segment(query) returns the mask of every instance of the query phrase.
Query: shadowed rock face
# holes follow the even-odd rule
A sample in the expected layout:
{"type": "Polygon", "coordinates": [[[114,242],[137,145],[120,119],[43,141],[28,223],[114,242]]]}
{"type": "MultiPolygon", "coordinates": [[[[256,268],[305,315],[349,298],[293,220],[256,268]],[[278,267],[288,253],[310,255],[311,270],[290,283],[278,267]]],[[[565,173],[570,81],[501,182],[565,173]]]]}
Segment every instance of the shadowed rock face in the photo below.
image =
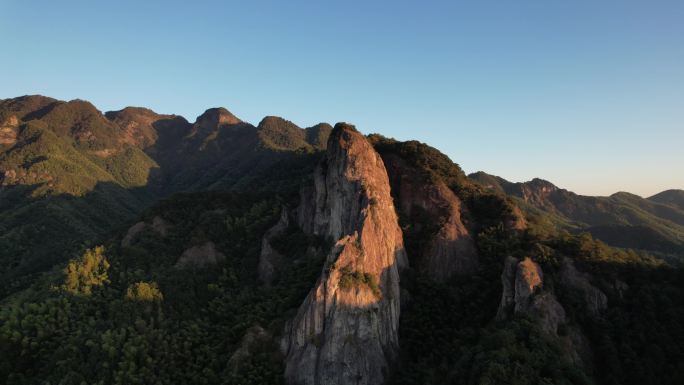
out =
{"type": "Polygon", "coordinates": [[[598,288],[591,284],[590,280],[590,276],[586,273],[578,271],[570,258],[564,257],[561,261],[560,278],[561,276],[561,284],[568,289],[581,293],[585,305],[591,316],[595,317],[599,316],[602,311],[607,308],[608,304],[607,296],[598,288]]]}
{"type": "Polygon", "coordinates": [[[271,284],[273,280],[277,266],[283,257],[280,253],[271,246],[271,241],[285,232],[289,225],[289,218],[287,209],[284,206],[281,211],[281,216],[278,222],[266,232],[262,239],[261,249],[258,267],[258,275],[261,282],[267,285],[271,284]]]}
{"type": "Polygon", "coordinates": [[[282,344],[286,367],[285,377],[289,384],[381,384],[386,377],[389,364],[396,356],[398,351],[399,301],[399,269],[407,265],[401,232],[390,192],[388,177],[382,160],[365,138],[350,125],[337,124],[329,139],[326,157],[315,171],[313,186],[302,190],[302,203],[298,210],[298,220],[302,228],[307,232],[327,237],[336,241],[327,258],[326,264],[316,284],[301,306],[296,316],[286,328],[282,344]]]}
{"type": "Polygon", "coordinates": [[[130,227],[127,231],[121,242],[121,247],[130,247],[136,240],[140,233],[149,228],[150,228],[154,231],[159,235],[163,237],[167,236],[169,228],[171,227],[165,220],[158,216],[153,217],[152,224],[148,224],[142,221],[137,223],[130,227]]]}
{"type": "Polygon", "coordinates": [[[184,268],[202,268],[217,264],[219,262],[225,259],[225,255],[217,251],[214,242],[209,241],[201,245],[194,246],[184,251],[177,262],[175,267],[184,268]]]}
{"type": "Polygon", "coordinates": [[[418,250],[419,255],[410,255],[417,261],[411,265],[420,270],[436,281],[443,282],[454,275],[470,273],[476,269],[478,264],[478,256],[475,243],[468,230],[462,220],[463,205],[460,199],[440,180],[435,181],[423,175],[417,170],[409,166],[400,157],[393,155],[386,155],[385,160],[394,194],[403,214],[407,216],[411,224],[417,228],[429,226],[434,227],[434,232],[423,250],[418,250]]]}

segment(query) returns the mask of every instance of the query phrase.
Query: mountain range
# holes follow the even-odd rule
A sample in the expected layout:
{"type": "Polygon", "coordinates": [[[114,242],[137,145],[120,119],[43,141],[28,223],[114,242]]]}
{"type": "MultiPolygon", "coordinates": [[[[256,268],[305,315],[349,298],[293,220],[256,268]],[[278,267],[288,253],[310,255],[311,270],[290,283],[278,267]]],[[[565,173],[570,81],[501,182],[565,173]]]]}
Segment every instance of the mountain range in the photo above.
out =
{"type": "Polygon", "coordinates": [[[184,118],[135,107],[103,113],[86,100],[61,101],[40,95],[0,100],[0,372],[0,383],[220,384],[678,384],[684,382],[684,190],[669,190],[645,199],[625,192],[602,198],[577,195],[540,179],[518,184],[483,172],[469,175],[440,151],[417,141],[402,142],[376,134],[364,135],[349,123],[319,124],[304,129],[281,117],[267,116],[254,127],[223,108],[210,108],[191,123],[184,118]]]}
{"type": "Polygon", "coordinates": [[[482,172],[477,172],[468,176],[489,189],[511,196],[531,217],[540,212],[557,225],[570,231],[582,231],[591,233],[594,237],[616,247],[644,250],[667,259],[673,263],[680,263],[684,254],[684,190],[668,190],[647,198],[624,192],[619,192],[607,197],[582,196],[558,187],[545,180],[537,179],[522,183],[512,183],[502,178],[482,172]]]}

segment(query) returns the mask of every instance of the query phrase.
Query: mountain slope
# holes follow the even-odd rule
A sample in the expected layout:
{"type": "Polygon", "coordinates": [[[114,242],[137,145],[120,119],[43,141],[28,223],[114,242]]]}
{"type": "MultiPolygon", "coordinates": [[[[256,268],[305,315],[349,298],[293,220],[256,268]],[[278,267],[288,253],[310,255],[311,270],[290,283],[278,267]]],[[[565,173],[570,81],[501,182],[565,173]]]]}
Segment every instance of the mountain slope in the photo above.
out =
{"type": "Polygon", "coordinates": [[[651,201],[672,206],[684,210],[684,190],[667,190],[655,195],[648,198],[647,199],[651,201]]]}
{"type": "Polygon", "coordinates": [[[479,172],[468,176],[489,189],[501,192],[517,198],[523,207],[530,213],[542,212],[550,217],[559,227],[577,231],[587,231],[596,237],[614,246],[639,249],[657,253],[668,257],[673,261],[682,261],[684,257],[684,211],[676,203],[678,194],[675,190],[647,199],[631,194],[622,192],[614,194],[609,197],[598,197],[582,196],[559,188],[547,181],[536,179],[523,183],[512,183],[498,177],[479,172]]]}

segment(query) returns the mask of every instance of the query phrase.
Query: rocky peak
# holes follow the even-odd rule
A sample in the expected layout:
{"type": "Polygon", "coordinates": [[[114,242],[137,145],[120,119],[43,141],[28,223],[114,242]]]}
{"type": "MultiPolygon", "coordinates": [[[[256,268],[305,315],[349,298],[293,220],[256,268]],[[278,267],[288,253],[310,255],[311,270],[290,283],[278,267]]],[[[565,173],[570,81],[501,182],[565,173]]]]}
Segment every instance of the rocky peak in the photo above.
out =
{"type": "Polygon", "coordinates": [[[298,215],[300,226],[307,232],[328,237],[336,242],[327,256],[326,264],[316,284],[300,307],[296,317],[287,325],[282,344],[286,367],[285,377],[289,384],[380,384],[386,378],[390,362],[394,360],[398,352],[399,294],[399,268],[406,265],[402,236],[390,191],[389,180],[382,160],[367,140],[352,125],[337,123],[328,140],[326,156],[315,171],[313,186],[303,189],[298,215]]]}
{"type": "Polygon", "coordinates": [[[217,127],[221,125],[232,125],[242,123],[242,121],[225,108],[221,107],[207,109],[202,115],[200,115],[196,120],[196,125],[209,126],[217,127]]]}
{"type": "Polygon", "coordinates": [[[207,110],[201,115],[198,117],[193,125],[189,136],[198,138],[203,140],[209,137],[217,135],[220,128],[226,126],[233,126],[242,124],[243,122],[226,109],[221,107],[217,108],[211,108],[207,110]]]}

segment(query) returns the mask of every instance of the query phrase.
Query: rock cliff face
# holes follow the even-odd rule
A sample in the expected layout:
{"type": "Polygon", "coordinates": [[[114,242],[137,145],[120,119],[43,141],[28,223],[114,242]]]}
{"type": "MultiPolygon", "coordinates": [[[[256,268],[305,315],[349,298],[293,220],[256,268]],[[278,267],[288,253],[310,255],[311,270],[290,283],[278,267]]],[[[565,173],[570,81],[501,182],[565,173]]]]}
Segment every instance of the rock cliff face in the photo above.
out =
{"type": "Polygon", "coordinates": [[[463,203],[442,181],[433,181],[408,165],[400,157],[393,155],[387,155],[385,159],[394,195],[398,200],[398,204],[402,213],[408,217],[412,225],[419,232],[427,232],[430,238],[422,251],[418,250],[419,255],[414,256],[416,263],[412,262],[412,266],[420,270],[433,279],[439,282],[443,282],[455,274],[466,274],[476,270],[478,263],[478,255],[474,240],[462,220],[463,203]]]}
{"type": "Polygon", "coordinates": [[[407,265],[402,236],[390,191],[387,173],[382,160],[365,138],[350,125],[337,123],[330,137],[325,158],[315,171],[313,186],[302,191],[302,203],[298,211],[298,223],[307,232],[327,237],[336,242],[329,254],[324,268],[315,286],[300,307],[296,316],[286,328],[282,344],[286,367],[285,376],[289,384],[381,384],[386,377],[389,363],[396,358],[398,350],[398,333],[400,305],[399,269],[407,265]]]}
{"type": "Polygon", "coordinates": [[[261,249],[258,267],[258,275],[261,282],[267,285],[272,283],[277,266],[283,257],[282,255],[271,246],[271,241],[276,237],[286,231],[289,225],[289,217],[287,209],[284,206],[281,211],[281,216],[278,222],[266,232],[262,239],[261,249]]]}
{"type": "Polygon", "coordinates": [[[176,267],[181,268],[202,268],[214,265],[225,259],[225,255],[219,252],[213,242],[208,241],[203,244],[186,249],[179,258],[176,264],[176,267]]]}

